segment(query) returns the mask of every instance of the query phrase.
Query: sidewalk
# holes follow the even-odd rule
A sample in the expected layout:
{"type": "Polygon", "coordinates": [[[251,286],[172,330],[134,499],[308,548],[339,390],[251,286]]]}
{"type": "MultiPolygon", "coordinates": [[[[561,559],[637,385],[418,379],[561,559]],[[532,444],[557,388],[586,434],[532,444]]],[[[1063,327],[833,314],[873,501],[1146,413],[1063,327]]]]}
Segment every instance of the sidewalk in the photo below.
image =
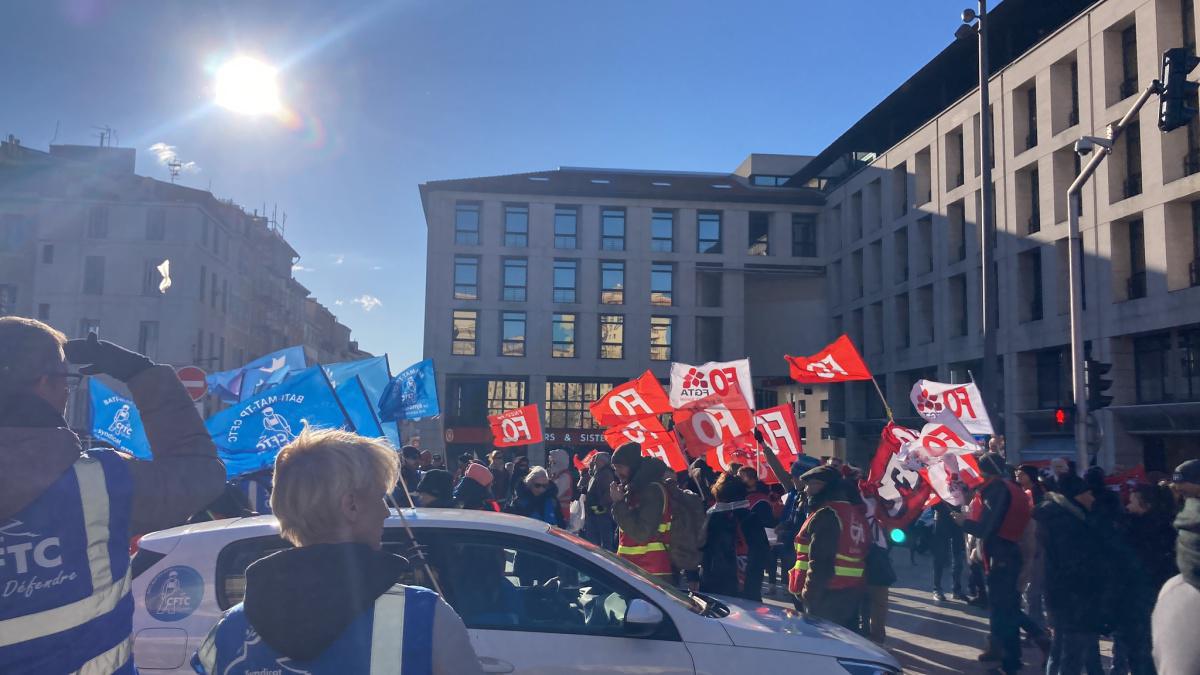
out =
{"type": "MultiPolygon", "coordinates": [[[[985,611],[951,599],[941,604],[935,603],[932,596],[932,561],[928,555],[917,555],[915,566],[911,564],[908,549],[899,548],[892,552],[892,561],[899,580],[891,589],[887,625],[887,640],[884,645],[901,663],[905,673],[932,675],[954,675],[962,673],[983,673],[998,664],[981,664],[976,658],[984,645],[988,630],[988,619],[985,611]]],[[[1025,646],[1022,673],[1034,674],[1043,672],[1041,652],[1035,646],[1025,646]]],[[[1111,642],[1104,640],[1101,644],[1102,661],[1107,669],[1111,663],[1111,642]]],[[[781,595],[766,600],[772,604],[790,607],[790,601],[781,595]]]]}

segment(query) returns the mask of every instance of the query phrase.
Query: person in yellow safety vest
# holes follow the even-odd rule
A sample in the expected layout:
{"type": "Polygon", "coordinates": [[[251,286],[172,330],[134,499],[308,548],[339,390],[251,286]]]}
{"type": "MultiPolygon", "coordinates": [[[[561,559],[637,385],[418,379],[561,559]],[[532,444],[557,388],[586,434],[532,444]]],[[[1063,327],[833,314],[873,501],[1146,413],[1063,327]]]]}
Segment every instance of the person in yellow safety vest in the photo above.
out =
{"type": "MultiPolygon", "coordinates": [[[[0,673],[134,673],[131,632],[133,616],[129,546],[132,537],[177,525],[218,497],[224,488],[225,471],[196,408],[173,369],[91,335],[86,339],[68,340],[61,332],[40,321],[18,317],[0,317],[0,590],[0,673]],[[149,440],[151,459],[145,462],[104,448],[85,451],[65,419],[71,388],[84,375],[104,374],[127,384],[149,440]],[[79,374],[69,373],[66,361],[84,365],[79,374]]],[[[113,431],[113,441],[131,437],[131,411],[123,406],[113,418],[94,420],[98,428],[113,431]]]]}
{"type": "Polygon", "coordinates": [[[610,493],[613,503],[612,512],[618,526],[618,555],[653,575],[669,579],[673,574],[670,555],[671,527],[670,504],[661,481],[668,468],[660,459],[642,457],[640,445],[629,443],[617,448],[612,457],[611,463],[618,480],[610,484],[610,493]]]}
{"type": "Polygon", "coordinates": [[[789,578],[789,591],[800,597],[808,614],[854,629],[861,600],[865,591],[865,560],[870,544],[870,532],[863,504],[850,504],[844,496],[841,473],[834,467],[825,465],[813,469],[800,476],[811,505],[811,514],[801,527],[795,539],[797,559],[789,578]]]}
{"type": "Polygon", "coordinates": [[[389,512],[385,498],[398,481],[398,456],[385,442],[340,430],[308,428],[280,451],[275,466],[271,507],[279,522],[280,535],[296,546],[265,557],[245,569],[245,600],[229,609],[207,636],[192,659],[193,670],[204,675],[248,675],[265,673],[451,675],[474,675],[482,672],[462,619],[433,590],[399,583],[401,576],[410,569],[406,558],[381,550],[384,524],[389,512]]]}

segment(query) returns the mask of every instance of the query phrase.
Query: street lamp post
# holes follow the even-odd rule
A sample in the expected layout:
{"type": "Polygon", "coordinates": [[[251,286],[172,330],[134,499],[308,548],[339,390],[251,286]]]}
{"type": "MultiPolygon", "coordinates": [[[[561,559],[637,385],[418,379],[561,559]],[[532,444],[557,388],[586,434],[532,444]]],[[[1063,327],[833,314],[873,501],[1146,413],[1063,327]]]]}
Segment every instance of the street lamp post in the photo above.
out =
{"type": "Polygon", "coordinates": [[[962,13],[963,24],[955,34],[961,39],[976,35],[978,44],[978,73],[980,116],[979,156],[981,183],[981,213],[977,216],[980,224],[981,279],[983,355],[981,370],[981,391],[985,405],[995,413],[990,415],[995,424],[998,433],[1003,433],[1004,406],[998,395],[997,340],[999,314],[998,307],[998,281],[995,260],[995,244],[994,199],[992,177],[992,122],[990,114],[989,71],[987,40],[987,0],[978,0],[978,11],[967,8],[962,13]]]}

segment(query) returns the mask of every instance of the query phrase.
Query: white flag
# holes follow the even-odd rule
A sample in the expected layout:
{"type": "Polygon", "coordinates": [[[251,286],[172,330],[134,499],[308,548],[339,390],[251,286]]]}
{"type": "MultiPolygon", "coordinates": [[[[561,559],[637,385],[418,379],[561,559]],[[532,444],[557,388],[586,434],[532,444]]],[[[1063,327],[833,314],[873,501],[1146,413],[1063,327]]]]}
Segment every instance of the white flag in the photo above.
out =
{"type": "Polygon", "coordinates": [[[170,262],[168,258],[156,267],[157,271],[161,274],[162,278],[158,287],[161,294],[164,293],[171,287],[172,283],[170,276],[170,262]]]}
{"type": "Polygon", "coordinates": [[[952,416],[962,423],[969,433],[975,435],[993,435],[994,431],[980,392],[975,383],[957,384],[948,384],[925,380],[918,380],[911,390],[910,399],[916,410],[924,419],[931,421],[945,421],[945,417],[952,416]]]}
{"type": "Polygon", "coordinates": [[[705,399],[720,398],[739,392],[751,410],[755,407],[749,359],[742,359],[729,362],[710,362],[697,366],[681,363],[672,363],[669,397],[670,405],[677,409],[687,407],[691,404],[705,399]]]}

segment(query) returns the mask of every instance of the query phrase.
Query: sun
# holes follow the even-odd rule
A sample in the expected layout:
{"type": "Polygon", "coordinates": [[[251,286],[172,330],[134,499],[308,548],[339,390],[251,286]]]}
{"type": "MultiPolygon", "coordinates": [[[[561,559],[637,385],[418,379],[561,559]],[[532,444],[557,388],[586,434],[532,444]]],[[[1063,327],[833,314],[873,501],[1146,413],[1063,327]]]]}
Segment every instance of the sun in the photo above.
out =
{"type": "Polygon", "coordinates": [[[222,64],[217,70],[215,76],[215,104],[238,113],[249,115],[275,114],[281,111],[282,105],[280,101],[275,68],[251,57],[238,56],[222,64]]]}

